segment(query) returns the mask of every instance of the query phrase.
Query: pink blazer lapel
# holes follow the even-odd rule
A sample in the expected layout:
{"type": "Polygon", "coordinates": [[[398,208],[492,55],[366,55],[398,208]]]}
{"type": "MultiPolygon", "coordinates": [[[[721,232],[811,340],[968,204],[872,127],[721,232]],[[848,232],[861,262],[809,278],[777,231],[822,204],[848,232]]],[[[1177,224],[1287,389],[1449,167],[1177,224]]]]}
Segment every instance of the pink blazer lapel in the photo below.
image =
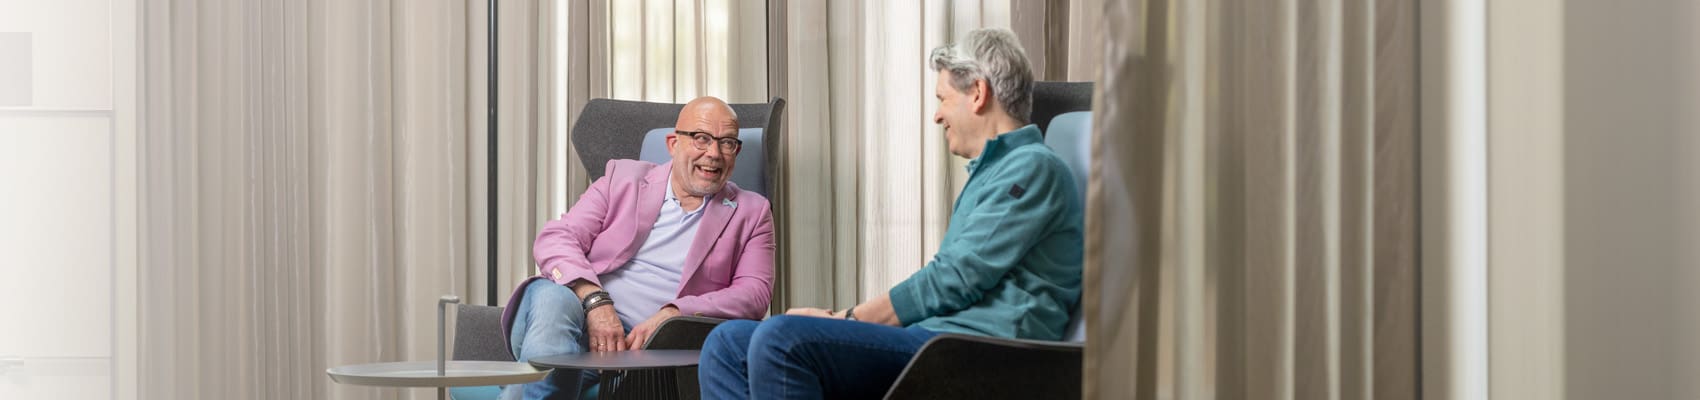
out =
{"type": "Polygon", "coordinates": [[[729,181],[721,192],[716,194],[714,198],[704,204],[705,213],[686,258],[681,281],[681,290],[688,284],[696,271],[700,268],[709,251],[724,231],[735,211],[737,191],[729,181]]]}
{"type": "Polygon", "coordinates": [[[658,217],[661,203],[665,197],[665,190],[669,190],[666,185],[671,169],[671,162],[652,168],[639,185],[638,203],[635,207],[636,217],[633,221],[633,228],[634,236],[631,243],[616,261],[622,264],[631,259],[646,241],[658,217]]]}

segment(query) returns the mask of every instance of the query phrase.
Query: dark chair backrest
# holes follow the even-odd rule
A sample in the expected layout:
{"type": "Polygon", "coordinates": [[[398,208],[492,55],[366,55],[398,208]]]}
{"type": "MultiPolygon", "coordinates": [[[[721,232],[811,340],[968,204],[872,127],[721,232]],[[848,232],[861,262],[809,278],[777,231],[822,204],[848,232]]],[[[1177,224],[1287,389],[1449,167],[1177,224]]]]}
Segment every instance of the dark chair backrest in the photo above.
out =
{"type": "MultiPolygon", "coordinates": [[[[592,99],[580,113],[573,129],[571,140],[580,159],[592,180],[602,178],[607,161],[614,159],[639,159],[645,134],[652,129],[674,126],[684,104],[647,102],[605,99],[592,99]]],[[[763,128],[766,145],[768,177],[771,181],[780,178],[779,169],[783,167],[779,152],[786,144],[782,121],[786,100],[775,96],[767,103],[739,103],[730,105],[738,115],[740,128],[763,128]]]]}
{"type": "Polygon", "coordinates": [[[1035,83],[1033,98],[1033,109],[1029,120],[1038,126],[1042,132],[1049,132],[1048,128],[1051,120],[1057,116],[1065,113],[1079,111],[1090,111],[1092,106],[1093,82],[1075,82],[1039,81],[1035,83]]]}
{"type": "MultiPolygon", "coordinates": [[[[1092,122],[1092,111],[1078,111],[1057,115],[1046,134],[1045,142],[1069,167],[1076,185],[1077,197],[1084,209],[1090,168],[1092,122]]],[[[1085,342],[1084,322],[1082,316],[1082,304],[1077,303],[1076,308],[1071,314],[1071,319],[1063,340],[1073,342],[1085,342]]]]}
{"type": "Polygon", "coordinates": [[[471,361],[516,361],[502,336],[501,322],[502,308],[490,306],[459,304],[456,307],[456,324],[453,345],[453,359],[471,361]]]}
{"type": "MultiPolygon", "coordinates": [[[[1046,142],[1069,166],[1076,183],[1079,199],[1084,202],[1090,161],[1091,129],[1091,115],[1093,82],[1067,82],[1041,81],[1035,82],[1032,120],[1046,136],[1046,142]]],[[[1082,304],[1078,301],[1063,339],[1072,342],[1084,342],[1085,338],[1082,304]]]]}
{"type": "MultiPolygon", "coordinates": [[[[739,188],[760,194],[771,199],[772,195],[769,184],[772,180],[767,166],[768,146],[764,139],[765,133],[763,128],[741,128],[738,136],[743,144],[743,150],[736,155],[736,163],[730,180],[735,183],[739,188]]],[[[666,137],[674,133],[673,127],[650,130],[645,136],[639,160],[660,164],[671,161],[671,156],[666,145],[666,137]]]]}

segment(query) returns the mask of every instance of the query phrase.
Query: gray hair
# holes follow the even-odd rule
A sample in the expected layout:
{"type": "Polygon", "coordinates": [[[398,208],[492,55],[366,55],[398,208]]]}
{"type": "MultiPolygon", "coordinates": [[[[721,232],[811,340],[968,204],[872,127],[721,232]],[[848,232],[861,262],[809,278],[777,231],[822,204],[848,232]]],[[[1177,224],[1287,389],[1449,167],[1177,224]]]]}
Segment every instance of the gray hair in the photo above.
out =
{"type": "Polygon", "coordinates": [[[938,47],[932,50],[930,57],[930,68],[935,71],[949,71],[952,77],[950,84],[957,90],[965,92],[972,88],[976,79],[985,79],[991,89],[991,94],[1008,114],[1022,123],[1030,122],[1034,77],[1023,47],[1018,42],[1014,33],[1004,28],[983,28],[971,31],[959,42],[938,47]]]}

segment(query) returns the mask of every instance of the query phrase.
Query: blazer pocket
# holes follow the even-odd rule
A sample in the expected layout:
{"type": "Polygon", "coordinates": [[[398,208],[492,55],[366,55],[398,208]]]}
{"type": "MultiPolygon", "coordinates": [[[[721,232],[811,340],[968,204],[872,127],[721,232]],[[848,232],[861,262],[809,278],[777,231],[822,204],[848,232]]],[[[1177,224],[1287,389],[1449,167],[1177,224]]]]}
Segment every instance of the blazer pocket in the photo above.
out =
{"type": "Polygon", "coordinates": [[[703,263],[699,265],[697,270],[691,278],[692,281],[711,284],[716,289],[727,287],[732,279],[732,275],[735,268],[731,265],[727,265],[727,259],[712,253],[703,259],[703,263]]]}

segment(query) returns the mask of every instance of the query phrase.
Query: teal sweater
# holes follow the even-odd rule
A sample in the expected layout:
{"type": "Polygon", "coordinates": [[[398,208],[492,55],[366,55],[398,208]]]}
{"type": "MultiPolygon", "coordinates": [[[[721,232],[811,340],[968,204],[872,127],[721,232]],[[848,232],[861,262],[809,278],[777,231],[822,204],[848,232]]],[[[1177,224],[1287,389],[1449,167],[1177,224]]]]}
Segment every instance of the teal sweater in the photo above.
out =
{"type": "Polygon", "coordinates": [[[1058,340],[1063,337],[1070,315],[1081,295],[1083,247],[1083,206],[1068,166],[1042,142],[1041,132],[1032,124],[988,140],[980,156],[968,164],[970,178],[953,208],[949,226],[939,250],[926,266],[888,292],[901,324],[935,331],[1012,338],[1058,340]]]}

